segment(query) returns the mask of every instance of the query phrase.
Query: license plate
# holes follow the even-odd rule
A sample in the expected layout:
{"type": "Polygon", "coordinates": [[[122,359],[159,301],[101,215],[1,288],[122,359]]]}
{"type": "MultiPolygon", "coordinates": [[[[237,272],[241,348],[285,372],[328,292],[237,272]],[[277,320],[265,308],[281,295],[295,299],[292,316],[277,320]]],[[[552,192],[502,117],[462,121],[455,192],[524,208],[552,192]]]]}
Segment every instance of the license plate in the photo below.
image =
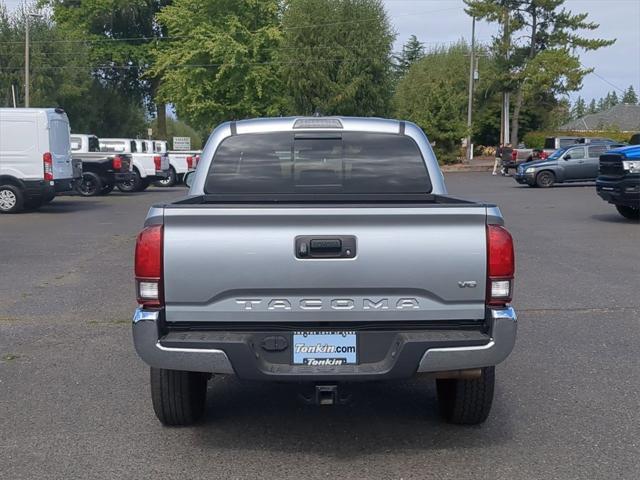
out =
{"type": "Polygon", "coordinates": [[[357,364],[357,336],[355,332],[348,331],[346,332],[294,332],[293,337],[293,364],[299,365],[318,366],[333,366],[357,364]]]}

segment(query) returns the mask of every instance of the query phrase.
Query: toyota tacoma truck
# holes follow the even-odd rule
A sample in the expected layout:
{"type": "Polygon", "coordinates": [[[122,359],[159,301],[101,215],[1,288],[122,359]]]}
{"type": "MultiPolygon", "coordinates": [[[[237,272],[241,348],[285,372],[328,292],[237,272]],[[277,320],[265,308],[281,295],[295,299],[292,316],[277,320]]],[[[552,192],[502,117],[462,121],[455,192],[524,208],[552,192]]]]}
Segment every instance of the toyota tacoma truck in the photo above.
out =
{"type": "Polygon", "coordinates": [[[516,315],[511,305],[515,265],[513,242],[497,206],[450,197],[428,139],[415,124],[395,120],[331,117],[249,119],[220,125],[209,138],[185,198],[151,207],[136,244],[135,272],[138,306],[133,318],[133,341],[138,354],[150,367],[152,405],[159,420],[166,425],[188,425],[204,414],[208,380],[215,374],[233,374],[242,379],[302,383],[309,393],[307,399],[321,405],[342,402],[345,382],[374,381],[423,375],[435,379],[441,412],[446,420],[458,424],[479,424],[488,417],[494,395],[495,367],[511,353],[516,337],[516,315]]]}

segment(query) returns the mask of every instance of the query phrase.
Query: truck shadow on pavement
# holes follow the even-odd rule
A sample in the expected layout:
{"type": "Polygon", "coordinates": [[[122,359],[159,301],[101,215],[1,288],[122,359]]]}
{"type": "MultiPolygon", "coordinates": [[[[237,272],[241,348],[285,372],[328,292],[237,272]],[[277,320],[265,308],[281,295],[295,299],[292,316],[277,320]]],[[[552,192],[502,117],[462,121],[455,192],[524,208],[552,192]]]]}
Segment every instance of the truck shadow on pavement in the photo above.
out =
{"type": "Polygon", "coordinates": [[[333,406],[306,405],[297,395],[305,389],[302,385],[240,382],[236,378],[214,378],[209,385],[206,419],[194,428],[193,439],[213,449],[264,449],[276,452],[319,454],[341,459],[395,451],[464,448],[481,448],[491,445],[508,443],[512,437],[508,412],[500,408],[500,389],[496,389],[493,412],[483,426],[459,426],[446,424],[439,415],[434,381],[428,379],[348,384],[344,386],[344,393],[352,395],[348,404],[333,406]]]}

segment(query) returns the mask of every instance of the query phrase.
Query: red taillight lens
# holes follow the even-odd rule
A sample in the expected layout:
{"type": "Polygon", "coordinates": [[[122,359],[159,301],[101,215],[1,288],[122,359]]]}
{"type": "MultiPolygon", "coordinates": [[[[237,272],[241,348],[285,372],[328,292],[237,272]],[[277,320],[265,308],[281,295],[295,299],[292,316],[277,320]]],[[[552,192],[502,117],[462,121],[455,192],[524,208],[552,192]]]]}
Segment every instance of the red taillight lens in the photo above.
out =
{"type": "Polygon", "coordinates": [[[193,168],[193,160],[194,160],[192,156],[187,156],[186,159],[187,165],[189,170],[193,168]]]}
{"type": "Polygon", "coordinates": [[[517,160],[517,152],[518,154],[517,150],[513,149],[515,150],[512,150],[511,154],[511,158],[513,161],[517,160]]]}
{"type": "Polygon", "coordinates": [[[154,156],[154,162],[156,171],[157,171],[161,170],[161,160],[162,160],[161,156],[154,156]]]}
{"type": "Polygon", "coordinates": [[[139,303],[144,307],[159,307],[163,306],[162,256],[163,244],[163,225],[153,225],[143,229],[137,237],[135,253],[135,270],[137,297],[139,303]]]}
{"type": "Polygon", "coordinates": [[[51,152],[47,152],[43,154],[44,180],[48,182],[54,180],[53,169],[53,161],[51,152]]]}
{"type": "Polygon", "coordinates": [[[487,274],[488,278],[487,287],[487,304],[493,306],[502,306],[511,301],[512,297],[513,281],[515,270],[515,259],[513,241],[512,237],[504,227],[496,225],[487,225],[487,274]]]}
{"type": "Polygon", "coordinates": [[[113,170],[120,171],[122,168],[122,158],[118,156],[115,156],[112,161],[112,164],[113,170]]]}
{"type": "Polygon", "coordinates": [[[540,158],[543,159],[547,159],[548,157],[548,153],[544,151],[543,150],[540,154],[540,158]]]}

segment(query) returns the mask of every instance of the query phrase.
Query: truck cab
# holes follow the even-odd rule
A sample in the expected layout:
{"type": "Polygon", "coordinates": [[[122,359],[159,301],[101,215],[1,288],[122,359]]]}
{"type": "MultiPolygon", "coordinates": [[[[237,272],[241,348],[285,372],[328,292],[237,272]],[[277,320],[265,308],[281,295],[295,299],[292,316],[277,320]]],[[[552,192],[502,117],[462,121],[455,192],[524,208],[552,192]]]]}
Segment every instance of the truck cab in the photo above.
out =
{"type": "Polygon", "coordinates": [[[81,177],[81,163],[72,161],[71,150],[69,121],[65,112],[59,108],[0,108],[0,179],[0,213],[16,213],[26,207],[35,208],[52,200],[57,193],[71,191],[74,187],[74,183],[81,177]]]}

